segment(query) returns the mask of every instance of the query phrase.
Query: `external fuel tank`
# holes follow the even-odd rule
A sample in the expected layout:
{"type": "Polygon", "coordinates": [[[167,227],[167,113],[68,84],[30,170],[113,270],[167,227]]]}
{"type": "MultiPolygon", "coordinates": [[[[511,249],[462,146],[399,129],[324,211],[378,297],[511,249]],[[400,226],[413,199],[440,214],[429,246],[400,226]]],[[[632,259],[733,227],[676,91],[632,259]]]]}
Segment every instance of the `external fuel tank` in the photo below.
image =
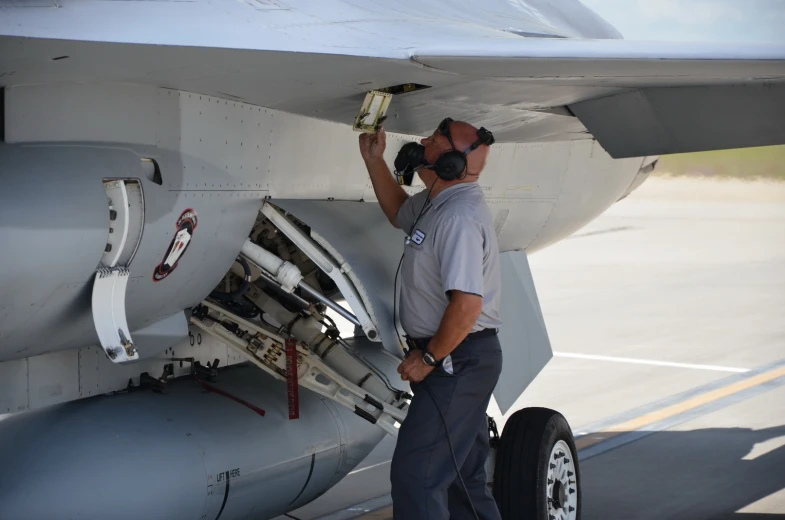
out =
{"type": "Polygon", "coordinates": [[[300,392],[300,419],[289,421],[285,384],[249,365],[238,365],[221,370],[211,390],[190,376],[170,382],[163,393],[141,390],[74,401],[0,420],[0,518],[11,520],[71,519],[90,520],[218,520],[267,520],[317,498],[357,465],[384,436],[382,430],[340,407],[307,391],[300,392]]]}

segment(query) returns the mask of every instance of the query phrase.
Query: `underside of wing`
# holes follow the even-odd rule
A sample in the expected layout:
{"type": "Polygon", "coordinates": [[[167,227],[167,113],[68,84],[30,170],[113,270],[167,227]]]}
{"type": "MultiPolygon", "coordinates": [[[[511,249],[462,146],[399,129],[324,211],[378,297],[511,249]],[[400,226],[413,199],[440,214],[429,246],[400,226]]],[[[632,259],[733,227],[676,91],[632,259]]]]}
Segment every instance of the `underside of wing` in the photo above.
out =
{"type": "Polygon", "coordinates": [[[566,106],[611,155],[615,158],[780,144],[785,142],[785,47],[630,42],[618,40],[581,41],[577,40],[539,41],[518,45],[501,42],[491,48],[468,50],[449,48],[422,50],[413,59],[424,66],[464,77],[510,83],[521,86],[543,84],[561,87],[571,85],[577,89],[607,89],[600,93],[571,101],[566,106]]]}
{"type": "Polygon", "coordinates": [[[285,39],[276,38],[273,29],[239,34],[231,42],[232,48],[219,45],[217,36],[200,38],[186,32],[181,45],[169,32],[148,32],[142,41],[134,31],[118,31],[111,41],[97,41],[101,34],[84,40],[65,25],[58,31],[0,23],[0,88],[56,83],[139,83],[211,96],[351,125],[368,90],[415,84],[419,88],[395,95],[385,126],[389,131],[426,136],[445,115],[491,128],[499,142],[573,141],[595,138],[615,158],[785,143],[785,49],[781,46],[756,46],[646,43],[614,39],[598,40],[523,37],[465,24],[432,25],[434,36],[411,27],[415,44],[408,45],[398,36],[408,25],[361,21],[338,22],[315,29],[303,26],[286,27],[285,39]],[[375,42],[372,47],[358,47],[357,33],[375,42]]]}

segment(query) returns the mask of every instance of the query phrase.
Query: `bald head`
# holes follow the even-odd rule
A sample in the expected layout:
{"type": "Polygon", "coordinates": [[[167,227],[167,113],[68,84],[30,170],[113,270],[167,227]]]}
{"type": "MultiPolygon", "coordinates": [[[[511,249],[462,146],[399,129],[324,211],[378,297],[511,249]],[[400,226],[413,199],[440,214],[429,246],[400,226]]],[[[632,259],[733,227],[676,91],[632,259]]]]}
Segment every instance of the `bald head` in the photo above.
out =
{"type": "MultiPolygon", "coordinates": [[[[449,132],[456,150],[464,152],[479,139],[478,130],[471,124],[461,121],[451,121],[449,125],[449,132]]],[[[420,141],[425,147],[425,158],[430,164],[434,164],[440,155],[445,152],[453,149],[448,138],[437,130],[432,135],[420,141]]],[[[474,181],[484,168],[489,154],[489,147],[483,144],[472,151],[466,156],[467,164],[466,176],[470,178],[466,181],[474,181]]]]}
{"type": "MultiPolygon", "coordinates": [[[[455,121],[450,124],[450,130],[451,136],[456,147],[460,151],[465,151],[479,139],[477,128],[470,124],[462,121],[455,121]]],[[[467,175],[479,175],[484,168],[489,154],[490,148],[486,145],[480,145],[467,156],[467,175]]]]}

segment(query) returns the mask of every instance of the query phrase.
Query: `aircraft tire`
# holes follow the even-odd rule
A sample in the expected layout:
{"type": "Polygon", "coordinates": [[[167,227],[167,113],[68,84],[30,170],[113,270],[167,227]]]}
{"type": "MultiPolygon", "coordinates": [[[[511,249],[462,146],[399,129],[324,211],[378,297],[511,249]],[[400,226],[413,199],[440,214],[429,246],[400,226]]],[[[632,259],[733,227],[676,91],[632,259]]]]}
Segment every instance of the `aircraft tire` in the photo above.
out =
{"type": "Polygon", "coordinates": [[[494,476],[493,493],[503,520],[580,520],[582,503],[577,452],[571,430],[565,418],[558,412],[544,408],[526,408],[514,413],[507,421],[497,450],[494,476]]]}

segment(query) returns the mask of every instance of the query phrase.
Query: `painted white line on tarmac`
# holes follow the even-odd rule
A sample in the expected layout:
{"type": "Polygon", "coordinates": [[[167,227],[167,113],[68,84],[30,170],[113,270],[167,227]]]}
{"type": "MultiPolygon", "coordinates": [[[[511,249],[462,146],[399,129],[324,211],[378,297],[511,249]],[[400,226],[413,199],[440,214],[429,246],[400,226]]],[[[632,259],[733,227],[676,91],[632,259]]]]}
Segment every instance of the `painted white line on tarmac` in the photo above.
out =
{"type": "Polygon", "coordinates": [[[751,369],[709,365],[680,363],[663,361],[607,356],[559,352],[553,352],[554,357],[559,357],[590,360],[649,365],[703,370],[739,373],[745,373],[751,369]]]}

